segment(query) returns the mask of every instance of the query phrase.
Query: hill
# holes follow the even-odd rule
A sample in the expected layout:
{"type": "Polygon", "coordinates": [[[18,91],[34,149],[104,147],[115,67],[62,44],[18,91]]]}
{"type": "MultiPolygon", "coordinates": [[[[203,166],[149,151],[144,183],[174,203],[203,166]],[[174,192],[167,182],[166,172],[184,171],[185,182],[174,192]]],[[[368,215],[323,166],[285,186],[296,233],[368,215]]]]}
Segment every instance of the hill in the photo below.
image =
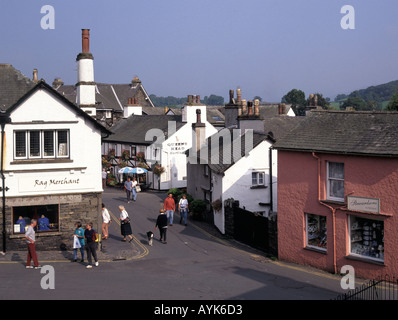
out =
{"type": "Polygon", "coordinates": [[[347,99],[350,98],[361,98],[367,103],[375,103],[378,107],[378,109],[382,109],[391,98],[395,92],[398,92],[398,80],[397,80],[375,86],[371,86],[365,89],[357,90],[354,91],[349,94],[350,95],[342,94],[337,95],[333,102],[342,103],[347,99]]]}

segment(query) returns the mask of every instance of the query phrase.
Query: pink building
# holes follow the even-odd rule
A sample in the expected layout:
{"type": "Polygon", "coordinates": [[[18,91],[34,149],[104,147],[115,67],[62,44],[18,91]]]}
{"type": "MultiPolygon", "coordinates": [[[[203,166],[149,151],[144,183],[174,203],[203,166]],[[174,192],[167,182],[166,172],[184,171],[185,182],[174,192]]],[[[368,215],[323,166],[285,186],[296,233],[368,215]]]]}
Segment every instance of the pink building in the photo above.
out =
{"type": "Polygon", "coordinates": [[[311,112],[309,116],[286,136],[274,145],[278,152],[278,259],[311,266],[338,274],[345,265],[354,266],[355,276],[372,279],[380,275],[398,276],[398,182],[398,112],[361,112],[321,111],[317,110],[311,112]]]}

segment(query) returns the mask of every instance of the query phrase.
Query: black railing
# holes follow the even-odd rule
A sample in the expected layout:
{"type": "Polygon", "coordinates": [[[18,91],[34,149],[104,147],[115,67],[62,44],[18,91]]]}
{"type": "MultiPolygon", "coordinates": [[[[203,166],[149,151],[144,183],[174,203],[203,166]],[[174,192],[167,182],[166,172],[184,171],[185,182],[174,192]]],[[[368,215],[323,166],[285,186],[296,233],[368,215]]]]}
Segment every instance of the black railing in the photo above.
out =
{"type": "Polygon", "coordinates": [[[335,300],[398,300],[398,279],[387,275],[370,281],[356,288],[338,296],[335,300]]]}

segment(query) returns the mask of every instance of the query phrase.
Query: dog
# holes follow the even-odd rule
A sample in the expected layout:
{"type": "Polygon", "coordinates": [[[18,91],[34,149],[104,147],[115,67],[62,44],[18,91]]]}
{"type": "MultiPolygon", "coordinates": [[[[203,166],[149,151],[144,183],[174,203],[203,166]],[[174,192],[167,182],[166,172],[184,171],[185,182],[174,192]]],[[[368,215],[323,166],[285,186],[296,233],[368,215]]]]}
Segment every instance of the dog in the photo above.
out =
{"type": "Polygon", "coordinates": [[[153,239],[154,235],[152,231],[148,231],[147,233],[148,241],[149,246],[152,246],[153,244],[153,239]]]}

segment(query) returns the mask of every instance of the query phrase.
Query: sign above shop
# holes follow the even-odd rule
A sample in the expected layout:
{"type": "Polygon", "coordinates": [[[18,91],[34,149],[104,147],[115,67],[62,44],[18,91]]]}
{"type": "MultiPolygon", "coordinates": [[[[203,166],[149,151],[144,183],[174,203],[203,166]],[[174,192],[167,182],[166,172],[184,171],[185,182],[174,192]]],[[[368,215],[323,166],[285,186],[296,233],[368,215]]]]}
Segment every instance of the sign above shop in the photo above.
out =
{"type": "Polygon", "coordinates": [[[37,192],[60,191],[73,190],[86,189],[91,187],[92,181],[92,177],[89,175],[67,175],[63,176],[55,175],[57,176],[45,177],[47,176],[35,177],[24,177],[19,178],[19,192],[37,192]]]}
{"type": "Polygon", "coordinates": [[[350,210],[355,211],[359,211],[373,213],[380,213],[380,199],[354,196],[347,196],[347,208],[350,210]]]}

